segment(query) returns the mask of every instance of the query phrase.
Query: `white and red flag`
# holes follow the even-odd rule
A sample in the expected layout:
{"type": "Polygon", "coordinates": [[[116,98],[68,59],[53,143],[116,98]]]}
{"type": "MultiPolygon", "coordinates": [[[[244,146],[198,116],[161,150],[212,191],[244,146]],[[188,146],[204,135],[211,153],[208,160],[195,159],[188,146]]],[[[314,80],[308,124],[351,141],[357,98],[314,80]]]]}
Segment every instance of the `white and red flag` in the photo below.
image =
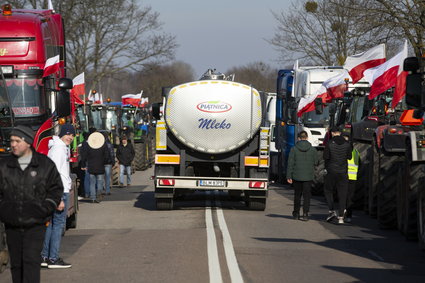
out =
{"type": "Polygon", "coordinates": [[[143,91],[142,91],[138,94],[127,94],[122,96],[122,105],[132,105],[137,107],[140,104],[142,96],[143,91]]]}
{"type": "Polygon", "coordinates": [[[60,66],[59,63],[60,63],[60,59],[59,55],[52,57],[47,59],[47,60],[44,67],[43,76],[44,77],[48,76],[59,71],[60,66]]]}
{"type": "Polygon", "coordinates": [[[141,97],[140,106],[141,107],[147,107],[147,106],[149,102],[149,98],[147,97],[143,97],[142,99],[141,97]]]}
{"type": "Polygon", "coordinates": [[[362,53],[356,54],[357,55],[348,56],[343,67],[347,69],[352,79],[352,84],[357,83],[364,75],[364,71],[382,64],[386,61],[385,50],[385,44],[381,44],[374,47],[362,53]]]}
{"type": "Polygon", "coordinates": [[[74,99],[75,103],[80,104],[84,104],[85,88],[85,81],[84,72],[80,74],[73,79],[73,87],[71,90],[71,94],[74,99]]]}
{"type": "Polygon", "coordinates": [[[90,92],[88,96],[88,100],[93,102],[95,104],[103,104],[103,98],[102,94],[99,93],[94,91],[90,91],[90,92]]]}
{"type": "Polygon", "coordinates": [[[336,98],[340,98],[344,96],[344,93],[347,89],[347,84],[349,79],[349,75],[347,70],[343,70],[343,72],[332,77],[323,82],[320,88],[313,94],[305,98],[301,98],[299,103],[297,116],[301,117],[305,113],[315,110],[314,102],[316,98],[322,98],[322,102],[324,103],[332,101],[332,99],[336,98]]]}
{"type": "Polygon", "coordinates": [[[370,83],[371,87],[369,95],[368,96],[370,100],[394,86],[396,87],[393,96],[392,105],[393,109],[396,105],[402,98],[405,94],[405,84],[407,72],[403,71],[403,67],[404,59],[406,59],[408,54],[407,45],[407,41],[405,41],[404,46],[402,51],[389,60],[383,64],[371,69],[365,71],[364,75],[367,81],[370,83]]]}

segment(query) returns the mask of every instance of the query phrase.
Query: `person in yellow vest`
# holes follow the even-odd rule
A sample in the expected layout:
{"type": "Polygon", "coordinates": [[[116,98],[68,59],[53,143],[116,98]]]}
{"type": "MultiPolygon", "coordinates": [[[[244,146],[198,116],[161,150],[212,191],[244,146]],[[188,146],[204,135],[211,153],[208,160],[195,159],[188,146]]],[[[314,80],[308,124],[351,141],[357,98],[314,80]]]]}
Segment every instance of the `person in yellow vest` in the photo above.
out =
{"type": "MultiPolygon", "coordinates": [[[[352,212],[353,198],[356,187],[357,176],[360,157],[359,159],[359,154],[358,150],[353,148],[352,153],[352,157],[348,161],[348,180],[349,178],[347,197],[347,202],[346,211],[344,217],[344,222],[346,223],[350,223],[352,219],[352,212]]],[[[349,141],[349,137],[348,133],[344,133],[343,136],[347,141],[349,141]]]]}

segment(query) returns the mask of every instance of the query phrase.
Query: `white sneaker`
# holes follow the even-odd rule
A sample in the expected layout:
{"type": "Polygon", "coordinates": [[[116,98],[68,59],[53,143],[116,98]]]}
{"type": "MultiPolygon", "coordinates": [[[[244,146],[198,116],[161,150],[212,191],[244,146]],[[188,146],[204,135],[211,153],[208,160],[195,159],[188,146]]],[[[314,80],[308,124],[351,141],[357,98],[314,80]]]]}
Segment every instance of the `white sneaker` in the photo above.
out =
{"type": "Polygon", "coordinates": [[[344,220],[343,217],[338,217],[338,224],[344,224],[344,220]]]}

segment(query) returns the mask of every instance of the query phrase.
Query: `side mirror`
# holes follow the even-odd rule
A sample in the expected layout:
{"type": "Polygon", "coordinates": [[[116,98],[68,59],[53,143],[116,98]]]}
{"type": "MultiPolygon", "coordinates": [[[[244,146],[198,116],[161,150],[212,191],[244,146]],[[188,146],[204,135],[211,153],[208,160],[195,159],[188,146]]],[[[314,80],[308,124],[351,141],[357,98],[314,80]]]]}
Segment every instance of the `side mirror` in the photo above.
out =
{"type": "Polygon", "coordinates": [[[169,93],[171,89],[171,87],[162,87],[162,97],[166,97],[169,93]]]}
{"type": "Polygon", "coordinates": [[[60,90],[60,91],[56,93],[56,112],[58,117],[65,117],[70,115],[71,113],[71,107],[70,96],[69,92],[63,89],[60,90]]]}
{"type": "Polygon", "coordinates": [[[73,87],[73,83],[71,79],[67,78],[62,78],[58,80],[60,81],[59,82],[58,87],[61,89],[72,89],[73,87]]]}
{"type": "Polygon", "coordinates": [[[161,118],[161,114],[160,111],[161,103],[153,103],[152,106],[152,115],[154,119],[158,120],[161,118]]]}
{"type": "Polygon", "coordinates": [[[316,98],[314,101],[315,107],[315,111],[317,115],[323,114],[323,111],[324,107],[323,102],[321,98],[316,98]]]}

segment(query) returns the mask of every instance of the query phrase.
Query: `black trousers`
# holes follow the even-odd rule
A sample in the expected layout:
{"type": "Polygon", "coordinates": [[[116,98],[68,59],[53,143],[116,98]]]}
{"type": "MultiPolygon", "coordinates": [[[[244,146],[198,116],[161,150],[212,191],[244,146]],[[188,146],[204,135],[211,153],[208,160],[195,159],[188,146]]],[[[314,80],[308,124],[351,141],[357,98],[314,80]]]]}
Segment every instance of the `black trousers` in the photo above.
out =
{"type": "Polygon", "coordinates": [[[10,227],[6,227],[7,243],[9,251],[12,277],[13,283],[36,283],[40,282],[41,251],[43,247],[43,243],[46,229],[46,225],[38,225],[33,227],[22,229],[10,227]]]}
{"type": "Polygon", "coordinates": [[[351,217],[352,215],[352,208],[354,201],[353,203],[353,198],[356,188],[356,180],[349,180],[348,183],[347,201],[346,207],[347,213],[347,217],[351,217]]]}
{"type": "Polygon", "coordinates": [[[324,193],[328,204],[329,210],[334,210],[335,208],[333,195],[335,190],[337,190],[339,207],[338,212],[339,216],[342,217],[346,208],[347,199],[348,181],[348,173],[332,173],[328,172],[325,178],[325,184],[324,193]]]}
{"type": "Polygon", "coordinates": [[[299,213],[301,204],[301,196],[303,196],[303,211],[304,213],[308,213],[309,211],[311,195],[311,191],[312,181],[299,181],[293,180],[294,192],[294,212],[299,213]]]}

